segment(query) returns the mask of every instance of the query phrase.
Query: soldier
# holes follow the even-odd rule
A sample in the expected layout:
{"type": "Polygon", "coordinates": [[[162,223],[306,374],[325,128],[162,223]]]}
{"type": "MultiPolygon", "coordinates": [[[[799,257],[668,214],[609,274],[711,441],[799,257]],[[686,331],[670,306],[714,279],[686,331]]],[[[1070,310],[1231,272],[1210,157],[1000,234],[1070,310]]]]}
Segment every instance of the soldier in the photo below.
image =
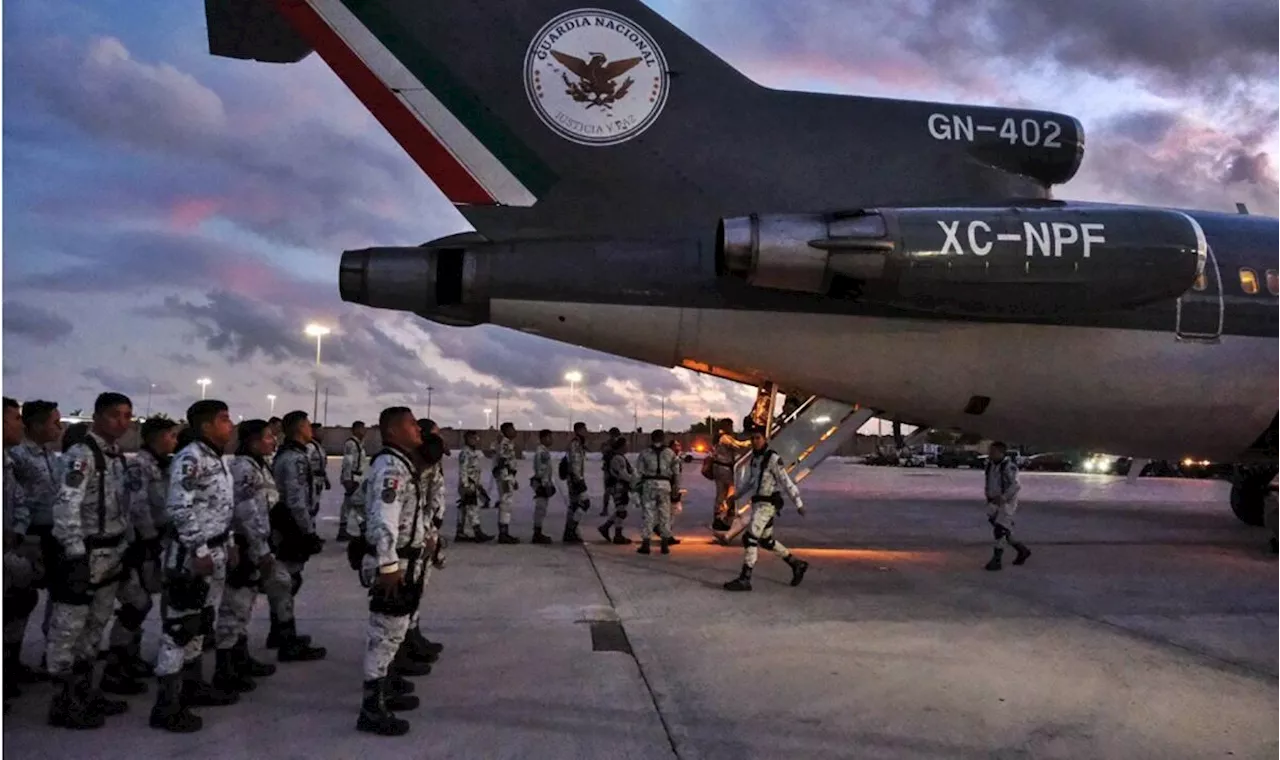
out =
{"type": "Polygon", "coordinates": [[[172,536],[165,550],[161,639],[155,670],[158,682],[157,698],[149,719],[150,727],[181,733],[200,731],[203,720],[189,711],[190,706],[224,706],[238,702],[238,694],[217,689],[203,678],[204,637],[212,636],[228,573],[234,570],[239,560],[237,546],[229,539],[234,507],[233,477],[222,454],[235,431],[225,402],[211,399],[198,401],[188,408],[186,418],[196,439],[179,451],[171,464],[170,487],[166,501],[172,536]]]}
{"type": "MultiPolygon", "coordinates": [[[[432,509],[432,525],[437,544],[432,561],[427,569],[424,584],[431,574],[432,568],[443,569],[445,562],[444,552],[446,545],[440,533],[447,507],[445,494],[446,488],[443,464],[443,457],[449,454],[440,433],[440,427],[431,419],[420,419],[418,423],[423,442],[418,451],[424,472],[425,492],[432,509]]],[[[416,612],[412,615],[410,626],[405,641],[409,658],[421,663],[434,663],[445,648],[442,644],[427,639],[420,629],[420,614],[416,612]]]]}
{"type": "Polygon", "coordinates": [[[626,545],[633,542],[623,534],[623,524],[628,515],[627,509],[630,501],[630,494],[637,482],[635,472],[625,454],[626,439],[619,434],[609,441],[608,450],[609,471],[605,481],[613,491],[614,514],[603,524],[597,528],[605,540],[617,545],[626,545]],[[610,535],[611,528],[614,532],[611,540],[610,535]]]}
{"type": "Polygon", "coordinates": [[[1024,564],[1031,554],[1030,550],[1023,544],[1014,540],[1012,533],[1020,489],[1017,466],[1010,457],[1006,456],[1007,446],[1004,442],[996,441],[989,446],[989,456],[985,471],[985,493],[987,504],[987,519],[993,528],[994,544],[992,557],[985,567],[989,572],[1002,570],[1002,558],[1006,544],[1013,547],[1017,553],[1012,564],[1020,566],[1024,564]]]}
{"type": "MultiPolygon", "coordinates": [[[[315,486],[315,471],[309,455],[313,429],[304,411],[292,411],[284,416],[283,427],[286,438],[273,459],[273,474],[280,500],[271,508],[269,519],[272,531],[272,549],[276,561],[282,564],[290,579],[290,597],[295,600],[303,582],[303,570],[310,557],[320,552],[323,545],[315,530],[316,497],[324,488],[315,486]]],[[[310,637],[297,634],[295,618],[286,620],[280,617],[283,607],[279,604],[271,604],[271,625],[266,647],[300,651],[310,643],[310,637]]],[[[287,610],[292,614],[292,604],[287,610]]]]}
{"type": "Polygon", "coordinates": [[[498,544],[519,544],[520,540],[510,534],[509,528],[512,515],[512,503],[515,493],[518,489],[517,472],[518,464],[514,442],[516,431],[514,424],[510,422],[503,422],[500,427],[500,435],[492,474],[499,490],[498,512],[498,544]]]}
{"type": "Polygon", "coordinates": [[[562,542],[572,544],[582,544],[583,540],[578,531],[578,524],[581,518],[591,508],[585,476],[586,444],[587,426],[581,421],[573,424],[573,434],[563,462],[567,469],[566,476],[569,500],[562,542]]]}
{"type": "Polygon", "coordinates": [[[535,544],[552,544],[552,539],[543,532],[543,526],[547,511],[548,501],[556,492],[552,470],[552,456],[550,450],[552,435],[550,430],[544,429],[539,432],[539,443],[534,458],[534,474],[530,481],[534,495],[534,513],[533,518],[534,528],[531,542],[535,544]]]}
{"type": "Polygon", "coordinates": [[[620,428],[612,427],[608,432],[608,437],[601,448],[603,481],[602,508],[600,516],[606,517],[610,514],[609,507],[614,494],[616,484],[610,470],[610,462],[614,449],[614,443],[621,435],[620,428]]]}
{"type": "Polygon", "coordinates": [[[53,510],[52,536],[58,543],[57,564],[51,567],[50,597],[54,605],[45,653],[50,675],[63,686],[50,703],[49,724],[76,729],[102,727],[105,718],[127,711],[127,703],[107,699],[91,684],[99,642],[113,611],[119,578],[122,574],[128,516],[123,497],[124,461],[116,442],[129,430],[132,413],[131,401],[120,393],[100,393],[95,402],[92,430],[65,453],[62,483],[53,510]]]}
{"type": "Polygon", "coordinates": [[[321,506],[323,492],[332,489],[327,473],[327,455],[323,445],[323,429],[320,423],[312,422],[312,436],[307,445],[307,453],[313,476],[312,482],[315,494],[311,506],[313,520],[321,506]]]}
{"type": "MultiPolygon", "coordinates": [[[[668,444],[675,457],[674,464],[675,472],[670,501],[670,513],[668,517],[668,525],[674,525],[674,515],[681,514],[683,506],[682,501],[686,490],[681,487],[683,480],[683,446],[680,440],[674,439],[668,444]]],[[[673,533],[669,541],[669,545],[679,545],[682,540],[674,535],[674,528],[672,528],[673,533]]]]}
{"type": "Polygon", "coordinates": [[[643,516],[642,541],[636,553],[649,554],[652,536],[656,531],[661,540],[661,554],[669,554],[673,539],[670,526],[670,498],[676,484],[676,456],[666,445],[666,436],[663,430],[654,430],[651,434],[651,446],[639,454],[636,465],[639,481],[643,516]]]}
{"type": "Polygon", "coordinates": [[[775,553],[792,568],[791,586],[799,586],[808,568],[808,563],[798,559],[784,546],[773,538],[774,521],[784,505],[782,490],[786,491],[800,515],[804,516],[804,507],[798,488],[785,469],[779,456],[768,448],[764,430],[753,429],[750,440],[753,450],[747,482],[750,493],[752,511],[750,524],[743,535],[744,561],[739,577],[724,584],[724,589],[732,591],[750,591],[752,572],[761,546],[775,553]]]}
{"type": "MultiPolygon", "coordinates": [[[[283,422],[280,417],[272,416],[268,421],[268,426],[274,439],[277,441],[277,444],[285,439],[283,428],[283,422]]],[[[273,467],[275,451],[265,458],[269,468],[273,467]]]]}
{"type": "Polygon", "coordinates": [[[351,435],[344,444],[341,474],[340,479],[344,489],[344,499],[340,516],[340,525],[337,541],[342,542],[349,540],[348,523],[352,512],[363,511],[363,491],[361,487],[366,464],[366,456],[363,443],[366,433],[364,421],[356,420],[351,427],[351,435]]]}
{"type": "Polygon", "coordinates": [[[8,699],[22,695],[18,684],[35,679],[23,677],[31,672],[21,664],[19,657],[28,617],[38,602],[37,577],[41,571],[39,550],[37,546],[23,547],[23,535],[14,528],[14,513],[23,499],[22,488],[15,475],[15,468],[11,455],[13,450],[21,443],[23,435],[23,422],[17,401],[4,396],[3,407],[4,487],[3,492],[4,544],[3,548],[4,684],[5,711],[8,711],[8,699]]]}
{"type": "Polygon", "coordinates": [[[387,673],[400,650],[421,597],[425,569],[432,548],[428,546],[431,507],[422,491],[420,477],[412,452],[422,444],[420,430],[408,407],[391,407],[380,413],[379,422],[384,448],[374,459],[366,486],[366,535],[373,553],[364,559],[361,578],[368,579],[370,615],[364,665],[363,697],[356,730],[392,736],[408,733],[409,723],[393,713],[417,708],[420,700],[414,695],[392,693],[387,673]]]}
{"type": "Polygon", "coordinates": [[[478,507],[483,489],[481,478],[480,458],[482,454],[478,447],[478,432],[468,430],[464,435],[464,445],[459,457],[458,486],[459,503],[458,508],[458,523],[454,541],[482,543],[490,540],[494,537],[484,533],[480,527],[478,507]],[[465,531],[469,527],[473,536],[466,536],[465,531]]]}
{"type": "MultiPolygon", "coordinates": [[[[52,534],[53,506],[59,495],[61,482],[56,454],[49,449],[62,435],[60,413],[55,402],[36,400],[23,404],[20,422],[26,438],[11,450],[13,475],[21,491],[13,506],[13,530],[18,536],[17,552],[29,562],[34,573],[31,579],[31,589],[46,587],[47,572],[58,558],[58,544],[52,534]]],[[[40,672],[21,664],[20,656],[29,610],[21,620],[14,616],[9,625],[14,638],[5,640],[13,654],[13,660],[6,659],[6,672],[13,668],[12,678],[19,683],[31,683],[40,679],[40,672]]],[[[42,630],[47,639],[53,604],[46,601],[42,630]]],[[[5,615],[18,615],[19,605],[5,615]]]]}
{"type": "Polygon", "coordinates": [[[126,465],[126,487],[132,539],[125,557],[125,575],[118,590],[119,607],[109,638],[110,650],[102,678],[102,690],[109,693],[129,695],[146,692],[146,685],[136,679],[150,675],[152,669],[141,657],[142,626],[153,606],[152,595],[162,591],[160,562],[169,528],[167,507],[168,487],[168,468],[177,443],[177,423],[167,419],[152,417],[143,424],[140,433],[142,445],[134,459],[126,465]]]}
{"type": "Polygon", "coordinates": [[[730,501],[734,487],[734,466],[739,455],[751,448],[751,443],[736,438],[733,434],[733,424],[731,420],[726,419],[721,421],[718,435],[711,455],[712,469],[716,490],[712,530],[727,531],[731,528],[730,501]]]}

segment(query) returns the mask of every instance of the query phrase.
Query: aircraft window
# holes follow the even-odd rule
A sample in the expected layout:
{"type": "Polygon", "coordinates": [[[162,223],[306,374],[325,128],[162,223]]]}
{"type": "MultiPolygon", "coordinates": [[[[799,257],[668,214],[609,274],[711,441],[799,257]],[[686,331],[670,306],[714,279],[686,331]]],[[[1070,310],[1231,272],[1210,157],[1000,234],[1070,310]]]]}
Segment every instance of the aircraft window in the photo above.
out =
{"type": "Polygon", "coordinates": [[[1273,296],[1280,295],[1280,282],[1278,282],[1277,271],[1275,270],[1266,270],[1266,277],[1267,291],[1273,296]]]}
{"type": "Polygon", "coordinates": [[[1198,292],[1203,291],[1207,288],[1207,277],[1205,273],[1202,272],[1197,275],[1193,284],[1193,290],[1198,292]]]}
{"type": "Polygon", "coordinates": [[[1240,284],[1245,294],[1254,295],[1259,292],[1259,286],[1256,273],[1251,269],[1242,267],[1239,271],[1240,284]]]}

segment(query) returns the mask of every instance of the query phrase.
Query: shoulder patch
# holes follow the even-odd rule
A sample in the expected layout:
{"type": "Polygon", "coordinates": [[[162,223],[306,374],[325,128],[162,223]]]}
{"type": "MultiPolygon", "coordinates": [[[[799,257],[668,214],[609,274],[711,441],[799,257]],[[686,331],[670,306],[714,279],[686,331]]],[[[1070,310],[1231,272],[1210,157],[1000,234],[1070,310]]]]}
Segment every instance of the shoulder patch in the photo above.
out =
{"type": "Polygon", "coordinates": [[[83,484],[87,467],[87,463],[84,459],[78,458],[73,458],[69,461],[64,480],[65,485],[71,488],[78,488],[83,484]]]}
{"type": "Polygon", "coordinates": [[[137,492],[143,490],[143,480],[140,466],[134,465],[126,468],[125,477],[126,489],[131,492],[137,492]]]}
{"type": "Polygon", "coordinates": [[[192,456],[185,456],[180,460],[178,473],[180,480],[180,485],[183,490],[192,491],[196,490],[199,473],[198,464],[192,456]]]}
{"type": "Polygon", "coordinates": [[[383,487],[381,493],[381,499],[384,503],[391,504],[396,501],[400,481],[396,478],[392,477],[386,477],[383,481],[383,487]]]}

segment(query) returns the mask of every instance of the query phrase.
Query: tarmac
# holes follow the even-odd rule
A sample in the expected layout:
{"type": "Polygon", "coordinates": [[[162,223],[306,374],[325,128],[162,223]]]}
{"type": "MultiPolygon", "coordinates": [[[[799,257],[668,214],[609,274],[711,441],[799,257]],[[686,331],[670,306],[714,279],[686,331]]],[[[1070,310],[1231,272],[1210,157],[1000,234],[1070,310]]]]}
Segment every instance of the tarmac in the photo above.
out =
{"type": "MultiPolygon", "coordinates": [[[[423,706],[405,714],[413,731],[401,738],[357,734],[366,597],[335,541],[310,563],[298,600],[299,628],[330,651],[324,662],[285,664],[233,707],[198,709],[206,728],[195,735],[169,735],[146,726],[155,686],[98,731],[75,732],[45,726],[51,685],[31,686],[3,720],[4,751],[16,758],[459,758],[1125,758],[1277,757],[1277,562],[1265,549],[1267,534],[1234,520],[1223,482],[1025,473],[1017,533],[1035,552],[1026,566],[983,572],[990,548],[979,471],[863,467],[833,460],[803,483],[808,516],[785,509],[775,536],[813,564],[802,586],[792,589],[786,565],[762,551],[752,593],[732,594],[720,589],[741,567],[741,547],[717,547],[709,541],[711,485],[686,464],[687,506],[675,523],[683,542],[668,557],[601,542],[596,508],[582,526],[586,547],[560,546],[564,501],[557,495],[547,524],[556,546],[528,545],[532,510],[524,460],[514,526],[522,546],[450,546],[447,567],[433,576],[424,604],[424,631],[447,646],[433,674],[416,680],[423,706]]],[[[341,495],[336,457],[329,464],[335,489],[325,493],[321,535],[333,539],[341,495]]],[[[261,599],[250,634],[255,656],[265,661],[266,613],[261,599]]],[[[25,661],[40,662],[39,609],[28,633],[25,661]]],[[[148,622],[144,653],[155,652],[155,615],[148,622]]],[[[496,509],[481,512],[486,531],[495,532],[496,509]]],[[[591,475],[593,505],[599,505],[599,476],[591,475]]],[[[633,510],[627,533],[635,537],[639,510],[633,510]]],[[[449,493],[457,485],[448,461],[449,493]]]]}

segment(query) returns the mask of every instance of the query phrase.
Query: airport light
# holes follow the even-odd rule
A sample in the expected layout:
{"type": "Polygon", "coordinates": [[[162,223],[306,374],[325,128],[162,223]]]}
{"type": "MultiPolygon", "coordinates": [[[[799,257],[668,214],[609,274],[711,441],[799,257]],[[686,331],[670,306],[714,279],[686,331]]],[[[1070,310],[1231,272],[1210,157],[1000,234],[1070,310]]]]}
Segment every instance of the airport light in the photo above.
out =
{"type": "Polygon", "coordinates": [[[316,323],[311,323],[305,326],[305,334],[316,339],[315,381],[314,385],[313,404],[313,412],[310,418],[314,421],[317,417],[318,413],[318,396],[321,365],[321,341],[323,336],[330,334],[331,330],[327,327],[316,323]]]}
{"type": "Polygon", "coordinates": [[[269,408],[270,416],[274,416],[274,408],[277,397],[275,394],[267,394],[267,398],[269,402],[269,408]]]}
{"type": "Polygon", "coordinates": [[[572,431],[575,394],[577,384],[582,381],[583,376],[578,370],[571,370],[565,374],[564,379],[570,383],[569,412],[569,420],[568,427],[572,431]]]}
{"type": "Polygon", "coordinates": [[[207,378],[201,378],[196,381],[201,387],[201,398],[203,401],[206,397],[207,386],[211,384],[211,379],[207,378]]]}

